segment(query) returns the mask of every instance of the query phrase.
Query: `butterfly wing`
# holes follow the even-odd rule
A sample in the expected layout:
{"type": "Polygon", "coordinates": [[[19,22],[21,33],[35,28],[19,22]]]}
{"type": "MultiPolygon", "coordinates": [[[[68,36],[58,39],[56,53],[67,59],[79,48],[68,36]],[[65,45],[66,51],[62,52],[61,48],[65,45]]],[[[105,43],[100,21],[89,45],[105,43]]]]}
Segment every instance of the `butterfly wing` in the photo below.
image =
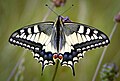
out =
{"type": "Polygon", "coordinates": [[[64,27],[63,27],[65,35],[66,40],[66,44],[69,44],[67,45],[68,47],[66,48],[70,48],[68,49],[72,51],[68,52],[65,52],[63,55],[63,59],[61,61],[61,65],[64,66],[69,66],[72,70],[73,71],[73,75],[75,75],[74,66],[74,64],[78,62],[78,59],[83,57],[84,56],[84,52],[85,52],[94,48],[104,46],[109,44],[110,42],[107,36],[107,35],[104,34],[104,33],[97,29],[87,25],[78,23],[70,22],[66,22],[65,24],[64,22],[64,27]]]}
{"type": "Polygon", "coordinates": [[[53,28],[54,22],[40,22],[42,23],[38,23],[30,25],[29,25],[20,29],[16,31],[10,36],[9,41],[12,44],[26,48],[33,51],[34,58],[38,60],[42,65],[42,72],[44,68],[44,66],[50,65],[54,65],[55,63],[53,59],[53,52],[52,54],[51,49],[49,49],[51,45],[50,46],[51,42],[50,44],[52,30],[53,28]]]}

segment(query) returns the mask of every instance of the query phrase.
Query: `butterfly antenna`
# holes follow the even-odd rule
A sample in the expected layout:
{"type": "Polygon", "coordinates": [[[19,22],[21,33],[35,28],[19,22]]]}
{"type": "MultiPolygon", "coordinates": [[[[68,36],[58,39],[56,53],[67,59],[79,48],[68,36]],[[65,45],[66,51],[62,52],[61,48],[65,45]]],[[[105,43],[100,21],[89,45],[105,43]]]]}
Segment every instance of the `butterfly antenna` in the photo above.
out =
{"type": "Polygon", "coordinates": [[[46,6],[53,12],[58,16],[59,16],[55,11],[46,4],[45,6],[46,6]]]}
{"type": "Polygon", "coordinates": [[[59,15],[62,15],[73,7],[75,5],[72,4],[69,8],[59,15]]]}

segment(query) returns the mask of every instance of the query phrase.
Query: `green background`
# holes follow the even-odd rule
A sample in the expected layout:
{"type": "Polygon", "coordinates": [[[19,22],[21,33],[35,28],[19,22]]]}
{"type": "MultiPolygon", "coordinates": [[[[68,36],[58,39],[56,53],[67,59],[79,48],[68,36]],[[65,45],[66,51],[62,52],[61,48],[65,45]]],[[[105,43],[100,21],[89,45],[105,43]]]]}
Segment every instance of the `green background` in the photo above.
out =
{"type": "MultiPolygon", "coordinates": [[[[13,76],[11,77],[10,81],[51,81],[55,68],[55,66],[50,66],[45,69],[44,72],[43,76],[41,76],[41,64],[37,63],[37,62],[33,57],[31,51],[23,51],[26,49],[11,45],[8,41],[9,38],[12,33],[16,30],[26,25],[32,24],[37,22],[46,21],[55,21],[57,17],[53,12],[49,12],[50,10],[45,6],[46,2],[49,6],[53,6],[50,0],[0,0],[0,81],[7,81],[10,76],[12,75],[12,71],[15,70],[13,76]],[[18,65],[18,67],[16,70],[15,69],[16,64],[20,64],[18,62],[21,58],[23,62],[24,61],[22,65],[18,65]],[[47,19],[44,18],[47,17],[47,19]]],[[[62,16],[69,16],[69,18],[73,21],[87,24],[93,26],[107,34],[109,36],[115,23],[114,21],[114,17],[120,10],[120,0],[67,0],[65,6],[61,7],[58,8],[54,7],[54,11],[59,14],[63,12],[67,9],[73,4],[75,5],[69,10],[62,16]]],[[[75,66],[76,75],[77,76],[73,77],[70,68],[66,67],[62,67],[59,65],[58,71],[56,75],[55,81],[92,81],[92,79],[94,74],[103,50],[105,48],[99,48],[101,49],[96,49],[85,53],[85,57],[78,62],[75,66]]],[[[120,66],[120,37],[120,24],[118,24],[115,33],[114,33],[110,43],[104,57],[99,71],[101,70],[102,65],[106,63],[115,63],[119,68],[120,66]]],[[[98,72],[98,74],[95,81],[101,81],[100,77],[100,73],[98,72]]],[[[116,81],[120,81],[120,77],[119,76],[116,80],[116,81]]]]}

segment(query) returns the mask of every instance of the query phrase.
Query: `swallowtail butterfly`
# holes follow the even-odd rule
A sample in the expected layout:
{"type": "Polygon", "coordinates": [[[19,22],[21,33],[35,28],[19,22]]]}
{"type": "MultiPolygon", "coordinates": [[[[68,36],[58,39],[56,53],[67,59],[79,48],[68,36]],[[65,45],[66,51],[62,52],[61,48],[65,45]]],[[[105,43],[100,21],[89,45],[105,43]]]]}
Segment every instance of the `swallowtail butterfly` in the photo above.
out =
{"type": "Polygon", "coordinates": [[[24,27],[19,29],[12,34],[9,39],[9,42],[12,44],[23,47],[32,51],[33,53],[34,58],[38,60],[38,62],[40,62],[42,66],[42,73],[44,69],[44,68],[49,65],[55,65],[57,59],[58,61],[59,59],[61,66],[68,66],[72,69],[73,75],[75,75],[75,71],[74,69],[75,63],[77,63],[80,58],[83,58],[85,52],[94,48],[104,46],[109,44],[110,42],[106,34],[105,34],[101,31],[97,29],[87,25],[70,21],[68,18],[63,18],[62,16],[58,16],[56,22],[42,22],[30,25],[24,27]]]}

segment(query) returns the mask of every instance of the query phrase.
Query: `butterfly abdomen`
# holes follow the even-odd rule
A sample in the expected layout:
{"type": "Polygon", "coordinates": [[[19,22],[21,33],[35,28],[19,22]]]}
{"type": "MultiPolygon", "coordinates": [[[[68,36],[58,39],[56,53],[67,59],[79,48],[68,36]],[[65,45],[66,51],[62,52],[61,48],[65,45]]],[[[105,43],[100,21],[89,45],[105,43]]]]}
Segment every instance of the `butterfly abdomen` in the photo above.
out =
{"type": "Polygon", "coordinates": [[[62,26],[62,21],[59,19],[61,19],[59,15],[57,22],[56,23],[56,27],[55,25],[56,29],[56,35],[55,39],[56,37],[56,42],[57,52],[61,52],[60,51],[62,48],[62,44],[64,35],[61,33],[63,33],[62,26]]]}

